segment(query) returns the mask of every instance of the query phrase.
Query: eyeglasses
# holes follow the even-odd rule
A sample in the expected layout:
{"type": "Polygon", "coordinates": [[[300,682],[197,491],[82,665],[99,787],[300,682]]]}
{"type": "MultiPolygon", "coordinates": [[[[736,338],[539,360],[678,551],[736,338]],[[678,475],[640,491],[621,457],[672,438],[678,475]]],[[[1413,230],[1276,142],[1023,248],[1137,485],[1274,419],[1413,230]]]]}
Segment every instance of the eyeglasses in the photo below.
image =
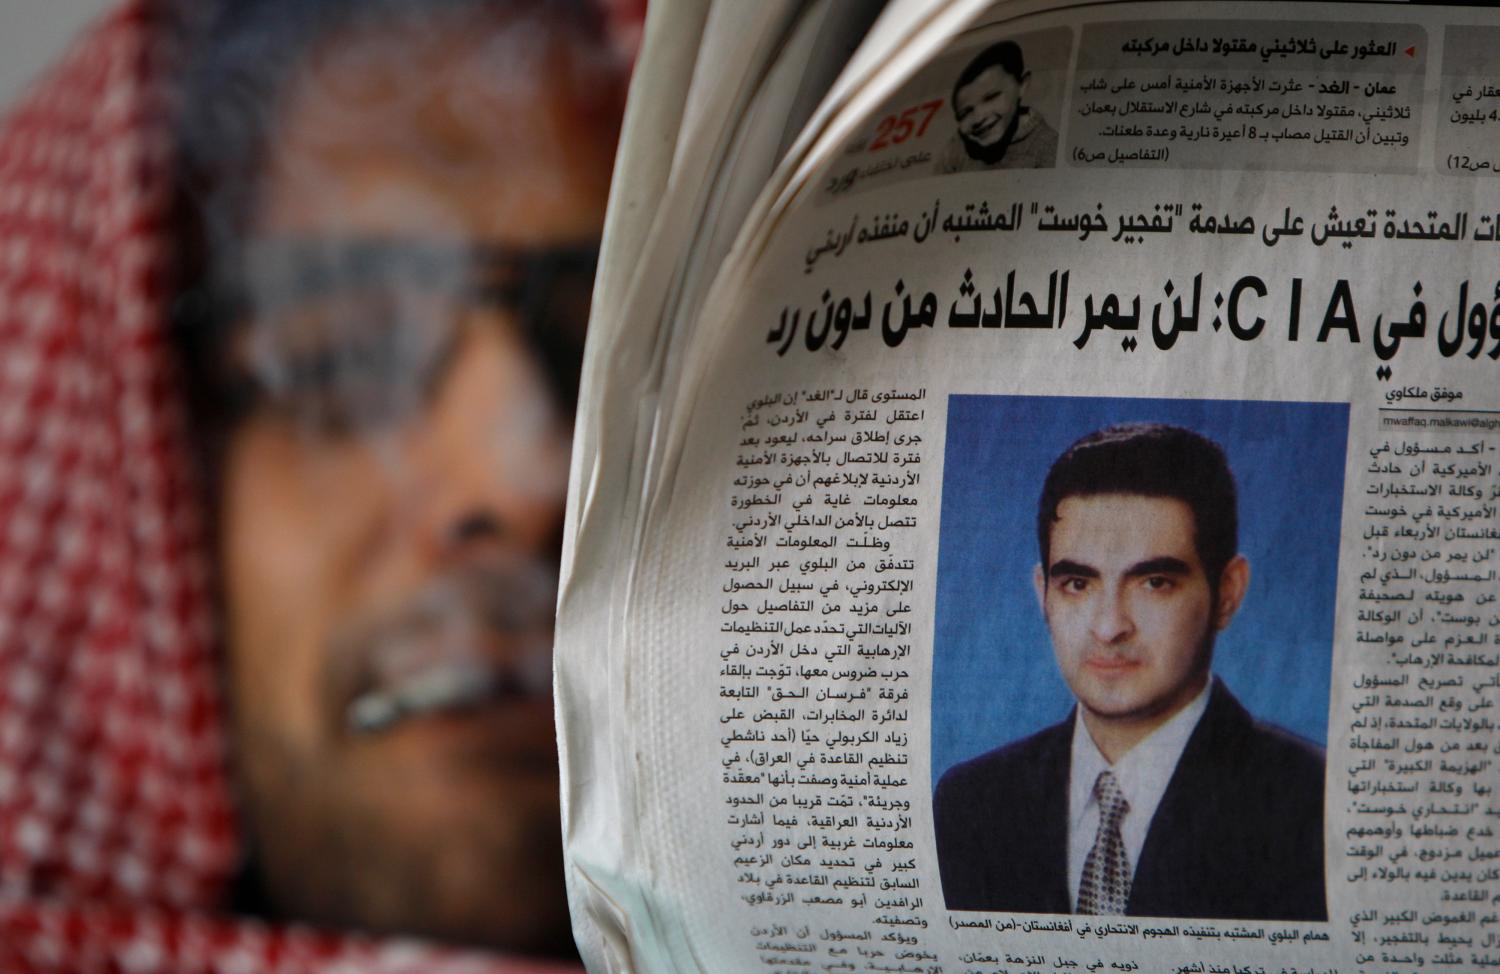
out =
{"type": "Polygon", "coordinates": [[[577,393],[577,377],[597,256],[596,248],[473,246],[394,240],[301,240],[256,243],[245,250],[236,275],[219,279],[195,310],[217,337],[214,400],[228,423],[268,410],[310,432],[339,436],[394,426],[419,413],[441,381],[466,328],[503,311],[534,351],[558,393],[570,406],[577,393]]]}

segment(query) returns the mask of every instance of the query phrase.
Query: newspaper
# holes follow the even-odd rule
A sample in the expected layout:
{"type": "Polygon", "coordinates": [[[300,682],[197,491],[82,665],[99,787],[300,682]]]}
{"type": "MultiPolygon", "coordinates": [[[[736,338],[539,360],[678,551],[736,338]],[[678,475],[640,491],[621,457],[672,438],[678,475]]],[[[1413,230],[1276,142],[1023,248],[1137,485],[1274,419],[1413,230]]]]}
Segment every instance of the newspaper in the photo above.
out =
{"type": "Polygon", "coordinates": [[[1366,972],[1500,968],[1500,731],[1500,457],[1500,12],[1473,7],[1337,3],[986,3],[913,0],[888,5],[680,3],[654,5],[628,120],[580,407],[559,623],[558,692],[570,892],[581,950],[594,970],[965,972],[1366,972]]]}

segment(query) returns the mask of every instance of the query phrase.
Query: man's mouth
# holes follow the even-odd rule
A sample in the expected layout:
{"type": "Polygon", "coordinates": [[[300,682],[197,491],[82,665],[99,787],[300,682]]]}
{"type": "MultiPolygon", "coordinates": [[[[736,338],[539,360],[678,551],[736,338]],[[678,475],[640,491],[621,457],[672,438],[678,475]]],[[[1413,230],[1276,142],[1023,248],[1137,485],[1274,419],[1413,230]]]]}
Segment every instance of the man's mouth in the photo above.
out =
{"type": "Polygon", "coordinates": [[[550,703],[552,614],[555,589],[550,568],[522,558],[470,567],[438,578],[397,609],[342,628],[331,641],[324,696],[339,733],[362,737],[380,735],[409,722],[518,705],[524,710],[540,710],[550,703]]]}
{"type": "Polygon", "coordinates": [[[1097,656],[1085,659],[1085,665],[1094,671],[1106,674],[1122,673],[1133,669],[1141,665],[1139,660],[1122,656],[1097,656]]]}
{"type": "Polygon", "coordinates": [[[438,660],[399,679],[361,693],[345,708],[345,728],[354,735],[377,734],[410,719],[436,715],[472,712],[484,707],[545,697],[550,691],[550,651],[545,648],[531,660],[523,660],[520,666],[511,666],[492,660],[474,659],[438,660]]]}

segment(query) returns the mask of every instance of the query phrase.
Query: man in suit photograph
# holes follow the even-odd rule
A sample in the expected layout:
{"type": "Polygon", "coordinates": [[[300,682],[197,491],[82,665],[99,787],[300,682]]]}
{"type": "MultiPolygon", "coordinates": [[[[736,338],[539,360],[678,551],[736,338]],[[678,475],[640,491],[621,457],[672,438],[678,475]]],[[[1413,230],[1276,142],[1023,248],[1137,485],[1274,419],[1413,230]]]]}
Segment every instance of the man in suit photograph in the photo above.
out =
{"type": "Polygon", "coordinates": [[[935,838],[948,909],[1259,920],[1326,920],[1323,859],[1323,749],[1250,715],[1212,670],[1215,636],[1230,624],[1248,591],[1251,565],[1239,551],[1237,489],[1223,449],[1195,431],[1165,424],[1133,424],[1104,427],[1077,440],[1050,466],[1037,508],[1040,559],[1032,578],[1060,672],[1077,704],[1062,722],[959,764],[944,773],[934,795],[935,838]]]}

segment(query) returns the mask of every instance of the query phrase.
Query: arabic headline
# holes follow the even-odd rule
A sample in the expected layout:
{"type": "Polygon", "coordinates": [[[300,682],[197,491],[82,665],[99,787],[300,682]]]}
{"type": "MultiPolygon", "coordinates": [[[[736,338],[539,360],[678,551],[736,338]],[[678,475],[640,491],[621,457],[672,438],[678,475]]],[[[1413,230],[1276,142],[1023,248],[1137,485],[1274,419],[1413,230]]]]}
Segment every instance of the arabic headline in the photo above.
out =
{"type": "Polygon", "coordinates": [[[1122,333],[1120,348],[1133,353],[1144,343],[1137,333],[1149,332],[1151,344],[1161,352],[1177,347],[1182,336],[1208,332],[1242,342],[1278,339],[1293,342],[1368,344],[1381,363],[1394,359],[1403,343],[1435,343],[1440,356],[1500,361],[1500,279],[1464,280],[1439,295],[1416,280],[1410,287],[1410,304],[1394,310],[1357,291],[1356,284],[1345,277],[1328,282],[1296,276],[1274,286],[1258,274],[1243,274],[1228,282],[1206,282],[1204,272],[1171,275],[1156,288],[1132,294],[1079,292],[1073,270],[1053,269],[1042,284],[1019,277],[1017,269],[989,272],[965,267],[953,293],[917,292],[900,279],[883,291],[841,294],[825,289],[817,302],[808,307],[784,305],[765,340],[782,357],[796,344],[808,352],[837,351],[857,333],[877,331],[887,348],[899,348],[912,334],[939,327],[964,331],[1062,331],[1078,351],[1086,347],[1097,332],[1122,333]]]}
{"type": "Polygon", "coordinates": [[[917,245],[951,235],[953,244],[975,233],[1066,233],[1078,240],[1138,245],[1179,235],[1257,242],[1268,248],[1305,242],[1319,248],[1333,243],[1349,251],[1360,241],[1377,240],[1465,245],[1500,243],[1500,212],[1472,215],[1467,209],[1440,213],[1435,206],[1399,210],[1391,206],[1358,205],[1342,211],[1336,202],[1322,216],[1309,216],[1288,206],[1273,214],[1213,212],[1202,202],[1163,201],[1137,211],[1106,212],[1103,202],[1082,205],[1076,212],[1041,201],[998,203],[993,209],[987,200],[947,209],[939,198],[913,216],[893,211],[866,217],[856,211],[847,227],[828,227],[823,237],[804,252],[803,272],[808,275],[823,258],[839,259],[847,251],[893,240],[909,240],[917,245]]]}
{"type": "MultiPolygon", "coordinates": [[[[1214,23],[1215,35],[1207,36],[1201,33],[1202,24],[1195,22],[1177,22],[1175,31],[1167,24],[1166,36],[1151,35],[1130,37],[1118,47],[1121,54],[1139,57],[1170,57],[1179,60],[1192,55],[1205,55],[1215,62],[1244,56],[1246,60],[1263,64],[1302,61],[1339,63],[1373,61],[1384,63],[1395,58],[1405,45],[1389,35],[1383,40],[1373,39],[1352,43],[1341,37],[1327,38],[1328,33],[1364,30],[1367,37],[1377,29],[1392,30],[1391,25],[1353,25],[1330,23],[1310,23],[1297,25],[1298,29],[1307,31],[1300,36],[1287,36],[1280,33],[1280,25],[1273,22],[1242,21],[1214,23]],[[1228,31],[1241,36],[1225,36],[1228,31]]],[[[1138,25],[1102,24],[1109,37],[1118,27],[1138,25]]],[[[1417,51],[1409,49],[1406,56],[1414,57],[1417,51]]]]}

